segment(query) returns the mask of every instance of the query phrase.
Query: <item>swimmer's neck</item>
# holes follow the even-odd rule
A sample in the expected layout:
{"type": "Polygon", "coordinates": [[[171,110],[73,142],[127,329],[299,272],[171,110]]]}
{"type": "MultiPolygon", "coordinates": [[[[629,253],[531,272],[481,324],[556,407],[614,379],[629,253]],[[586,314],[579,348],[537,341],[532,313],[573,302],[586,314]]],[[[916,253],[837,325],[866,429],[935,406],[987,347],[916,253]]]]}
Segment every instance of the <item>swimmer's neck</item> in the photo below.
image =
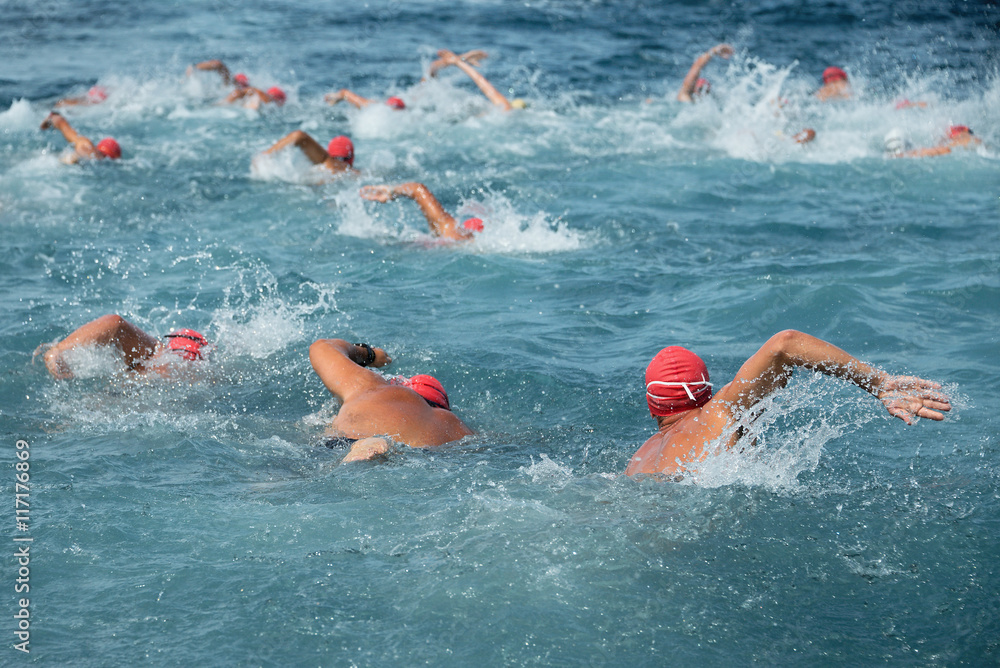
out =
{"type": "Polygon", "coordinates": [[[677,424],[690,415],[692,411],[689,410],[668,416],[656,416],[657,426],[657,431],[660,433],[667,433],[673,429],[677,424]]]}

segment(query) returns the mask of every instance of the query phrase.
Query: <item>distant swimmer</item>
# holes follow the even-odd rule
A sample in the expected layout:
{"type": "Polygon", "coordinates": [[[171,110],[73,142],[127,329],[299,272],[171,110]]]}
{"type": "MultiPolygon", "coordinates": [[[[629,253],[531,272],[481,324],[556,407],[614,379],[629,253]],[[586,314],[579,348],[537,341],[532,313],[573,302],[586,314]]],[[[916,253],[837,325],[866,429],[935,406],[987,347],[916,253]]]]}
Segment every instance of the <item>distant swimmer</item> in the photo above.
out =
{"type": "Polygon", "coordinates": [[[893,376],[869,366],[829,343],[798,331],[786,330],[775,335],[744,363],[734,379],[713,396],[707,368],[697,355],[680,346],[665,347],[653,359],[646,371],[646,398],[651,415],[657,420],[658,430],[632,457],[626,469],[626,475],[649,474],[676,475],[693,469],[710,455],[707,446],[718,439],[726,438],[719,444],[733,450],[744,431],[740,421],[753,419],[760,401],[786,385],[795,367],[802,367],[848,380],[878,398],[890,414],[911,425],[916,418],[943,420],[943,412],[951,409],[949,398],[939,391],[940,384],[910,376],[893,376]]]}
{"type": "Polygon", "coordinates": [[[186,72],[187,76],[191,76],[195,71],[213,71],[218,73],[221,77],[225,85],[235,85],[237,89],[249,86],[249,80],[246,74],[240,73],[233,76],[228,68],[221,60],[214,59],[201,62],[188,67],[186,72]]]}
{"type": "Polygon", "coordinates": [[[86,137],[80,134],[57,112],[51,112],[41,125],[39,129],[46,130],[53,128],[58,129],[64,137],[74,148],[74,153],[61,159],[66,164],[76,164],[82,159],[119,159],[121,155],[121,149],[117,141],[109,137],[103,139],[95,145],[86,137]]]}
{"type": "Polygon", "coordinates": [[[69,353],[79,348],[101,346],[116,348],[122,355],[127,369],[139,373],[153,372],[163,375],[172,375],[179,369],[176,365],[179,360],[190,362],[204,360],[211,348],[203,335],[191,329],[181,329],[166,335],[167,342],[162,342],[120,316],[112,314],[101,317],[82,326],[54,345],[44,344],[34,351],[36,356],[41,354],[48,370],[56,379],[71,379],[74,375],[69,353]]]}
{"type": "MultiPolygon", "coordinates": [[[[361,109],[369,106],[375,103],[375,101],[361,96],[347,89],[342,89],[333,93],[329,93],[324,96],[324,100],[331,105],[335,105],[342,101],[345,101],[357,108],[361,109]]],[[[395,96],[385,99],[385,104],[394,109],[399,110],[404,110],[406,106],[403,100],[395,96]]]]}
{"type": "Polygon", "coordinates": [[[717,56],[729,60],[735,51],[731,45],[723,43],[715,46],[695,59],[683,81],[676,99],[681,102],[692,103],[702,96],[708,94],[711,90],[711,85],[708,80],[700,77],[701,71],[713,57],[717,56]]]}
{"type": "Polygon", "coordinates": [[[909,143],[898,129],[894,129],[887,134],[884,141],[886,151],[893,157],[933,157],[948,154],[957,148],[970,149],[983,143],[973,133],[969,127],[964,125],[954,125],[948,128],[947,134],[937,146],[911,149],[909,143]]]}
{"type": "Polygon", "coordinates": [[[852,98],[852,91],[848,79],[847,73],[839,67],[832,66],[826,68],[823,73],[823,85],[816,91],[815,96],[822,101],[840,100],[852,98]]]}
{"type": "Polygon", "coordinates": [[[256,110],[263,104],[267,104],[272,103],[278,106],[282,106],[286,101],[287,97],[284,91],[280,87],[274,86],[265,91],[255,87],[249,86],[243,86],[234,90],[227,96],[223,102],[225,104],[232,104],[242,99],[244,107],[256,110]]]}
{"type": "Polygon", "coordinates": [[[308,134],[300,130],[295,130],[284,137],[264,152],[266,154],[273,154],[289,146],[294,146],[298,148],[316,165],[321,165],[334,174],[349,173],[359,173],[353,169],[354,153],[354,146],[350,139],[344,135],[333,138],[325,149],[308,134]]]}
{"type": "Polygon", "coordinates": [[[475,233],[484,231],[483,221],[478,218],[468,218],[459,226],[455,218],[449,214],[426,186],[417,182],[409,182],[392,186],[386,185],[372,185],[363,187],[360,192],[361,197],[370,201],[387,202],[402,196],[414,200],[421,209],[428,223],[430,231],[434,236],[455,241],[471,241],[475,233]]]}
{"type": "Polygon", "coordinates": [[[60,99],[53,104],[53,108],[61,108],[73,106],[89,106],[102,103],[108,99],[108,91],[106,87],[99,85],[94,85],[88,90],[87,95],[60,99]]]}
{"type": "Polygon", "coordinates": [[[438,51],[439,68],[447,66],[455,66],[464,72],[480,89],[487,98],[496,106],[505,111],[525,108],[526,104],[523,100],[517,99],[510,101],[495,88],[481,73],[476,70],[474,65],[478,64],[478,59],[465,60],[447,49],[443,49],[438,51]]]}
{"type": "Polygon", "coordinates": [[[326,387],[342,404],[327,432],[327,446],[350,448],[343,462],[371,459],[389,451],[389,439],[413,447],[421,448],[439,446],[473,434],[472,430],[452,412],[448,396],[440,382],[432,376],[418,375],[408,379],[402,378],[389,379],[365,367],[382,368],[392,361],[383,349],[373,347],[365,343],[350,343],[342,339],[319,339],[310,346],[309,355],[313,368],[326,387]]]}

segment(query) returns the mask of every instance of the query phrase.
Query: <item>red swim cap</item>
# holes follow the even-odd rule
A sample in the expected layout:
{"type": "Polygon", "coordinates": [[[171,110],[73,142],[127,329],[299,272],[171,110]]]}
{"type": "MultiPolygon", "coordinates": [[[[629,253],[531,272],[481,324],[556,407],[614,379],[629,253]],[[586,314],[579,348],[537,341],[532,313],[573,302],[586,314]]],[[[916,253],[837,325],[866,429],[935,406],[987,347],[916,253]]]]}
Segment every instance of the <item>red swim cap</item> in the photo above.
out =
{"type": "Polygon", "coordinates": [[[396,109],[400,110],[405,109],[405,103],[401,98],[393,96],[386,100],[386,104],[396,109]]]}
{"type": "Polygon", "coordinates": [[[345,161],[353,167],[354,153],[354,145],[348,137],[341,135],[332,139],[328,145],[327,152],[331,157],[339,158],[345,161]]]}
{"type": "Polygon", "coordinates": [[[107,99],[108,95],[106,88],[99,85],[95,85],[88,90],[87,97],[89,102],[94,103],[100,103],[107,99]]]}
{"type": "Polygon", "coordinates": [[[267,90],[267,94],[274,99],[274,100],[279,106],[284,104],[286,100],[286,95],[283,90],[278,87],[272,87],[267,90]]]}
{"type": "Polygon", "coordinates": [[[95,147],[96,151],[103,155],[105,157],[112,159],[119,159],[121,156],[121,148],[117,141],[109,137],[101,140],[95,147]]]}
{"type": "Polygon", "coordinates": [[[472,217],[466,220],[462,224],[464,228],[473,232],[483,232],[484,228],[483,221],[479,218],[472,217]]]}
{"type": "Polygon", "coordinates": [[[949,127],[948,134],[949,138],[953,139],[960,135],[964,133],[972,134],[972,133],[969,127],[964,125],[955,125],[949,127]]]}
{"type": "Polygon", "coordinates": [[[437,379],[432,376],[424,374],[419,374],[403,381],[403,385],[413,390],[428,402],[430,405],[445,409],[450,411],[450,405],[448,397],[442,385],[437,379]]]}
{"type": "Polygon", "coordinates": [[[699,94],[706,94],[711,92],[711,84],[707,79],[703,78],[699,78],[696,82],[695,87],[695,92],[699,94]]]}
{"type": "Polygon", "coordinates": [[[175,352],[180,355],[186,360],[191,361],[204,359],[201,353],[201,349],[208,343],[203,335],[195,330],[187,329],[181,329],[165,336],[169,339],[168,349],[175,352]]]}
{"type": "Polygon", "coordinates": [[[234,83],[239,87],[243,88],[249,86],[249,80],[246,74],[242,73],[237,73],[233,78],[234,83]]]}
{"type": "Polygon", "coordinates": [[[705,363],[695,354],[681,346],[671,346],[661,350],[653,359],[647,368],[645,376],[647,403],[652,416],[667,416],[703,406],[712,397],[712,388],[705,363]]]}
{"type": "Polygon", "coordinates": [[[845,71],[838,67],[832,66],[825,69],[823,73],[823,83],[826,84],[840,80],[847,81],[848,77],[845,71]]]}

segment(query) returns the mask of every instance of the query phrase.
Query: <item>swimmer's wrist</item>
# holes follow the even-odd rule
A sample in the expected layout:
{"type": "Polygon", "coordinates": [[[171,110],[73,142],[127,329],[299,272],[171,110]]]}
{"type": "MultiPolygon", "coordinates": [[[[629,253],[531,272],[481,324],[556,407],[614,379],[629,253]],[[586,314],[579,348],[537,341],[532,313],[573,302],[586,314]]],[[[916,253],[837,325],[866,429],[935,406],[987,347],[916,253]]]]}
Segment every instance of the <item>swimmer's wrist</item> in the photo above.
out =
{"type": "Polygon", "coordinates": [[[363,348],[365,352],[365,358],[357,362],[361,367],[369,367],[376,361],[376,354],[373,348],[368,343],[355,343],[354,345],[359,348],[363,348]]]}

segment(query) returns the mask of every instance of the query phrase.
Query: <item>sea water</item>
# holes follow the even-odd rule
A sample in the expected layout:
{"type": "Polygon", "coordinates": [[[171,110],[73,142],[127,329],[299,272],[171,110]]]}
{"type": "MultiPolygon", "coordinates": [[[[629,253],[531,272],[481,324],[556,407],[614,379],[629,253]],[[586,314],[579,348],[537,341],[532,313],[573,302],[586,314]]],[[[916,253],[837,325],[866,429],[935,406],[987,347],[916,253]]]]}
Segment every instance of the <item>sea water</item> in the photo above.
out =
{"type": "Polygon", "coordinates": [[[7,2],[0,31],[0,215],[3,243],[0,343],[6,558],[0,561],[0,662],[6,665],[559,665],[846,664],[994,665],[1000,658],[998,446],[1000,286],[998,10],[990,3],[505,2],[235,3],[119,3],[7,2]],[[752,449],[719,454],[682,484],[622,476],[631,455],[655,429],[643,399],[643,368],[663,345],[682,344],[705,357],[717,390],[770,335],[789,327],[817,335],[886,370],[939,380],[954,401],[947,420],[906,426],[857,388],[801,370],[755,426],[752,449]],[[395,360],[386,372],[436,374],[475,436],[435,450],[398,449],[382,463],[339,465],[342,453],[317,446],[338,406],[310,369],[307,347],[323,336],[383,346],[395,360]],[[158,337],[184,326],[204,332],[218,347],[197,382],[124,378],[108,351],[80,350],[73,381],[53,380],[31,352],[105,313],[118,313],[158,337]],[[423,181],[455,216],[483,218],[484,234],[464,246],[435,244],[413,202],[369,203],[357,197],[361,185],[423,181]],[[37,129],[56,98],[83,94],[96,82],[110,91],[106,103],[64,112],[88,138],[117,137],[122,161],[65,167],[63,138],[37,129]],[[295,128],[325,143],[340,133],[353,137],[360,176],[326,180],[294,151],[267,157],[260,152],[295,128]],[[457,70],[420,82],[436,49],[489,51],[480,69],[506,96],[526,99],[527,110],[499,113],[457,70]],[[258,85],[284,87],[288,104],[258,111],[215,104],[227,91],[213,73],[184,74],[189,63],[217,57],[258,85]],[[952,123],[972,126],[983,146],[932,159],[890,159],[882,138],[896,128],[915,146],[933,146],[952,123]],[[723,40],[737,52],[705,67],[714,92],[696,106],[676,103],[676,91],[693,58],[723,40]],[[828,64],[848,70],[857,99],[822,105],[811,96],[828,64]],[[408,109],[328,107],[321,96],[344,86],[376,101],[398,94],[408,109]],[[22,592],[16,552],[27,545],[31,556],[22,592]],[[23,609],[28,610],[30,645],[15,646],[23,609]],[[16,463],[28,461],[29,491],[15,488],[16,463]],[[789,139],[806,126],[818,133],[808,146],[789,139]],[[15,492],[31,507],[19,529],[15,492]],[[925,108],[896,109],[902,99],[926,102],[925,108]]]}

